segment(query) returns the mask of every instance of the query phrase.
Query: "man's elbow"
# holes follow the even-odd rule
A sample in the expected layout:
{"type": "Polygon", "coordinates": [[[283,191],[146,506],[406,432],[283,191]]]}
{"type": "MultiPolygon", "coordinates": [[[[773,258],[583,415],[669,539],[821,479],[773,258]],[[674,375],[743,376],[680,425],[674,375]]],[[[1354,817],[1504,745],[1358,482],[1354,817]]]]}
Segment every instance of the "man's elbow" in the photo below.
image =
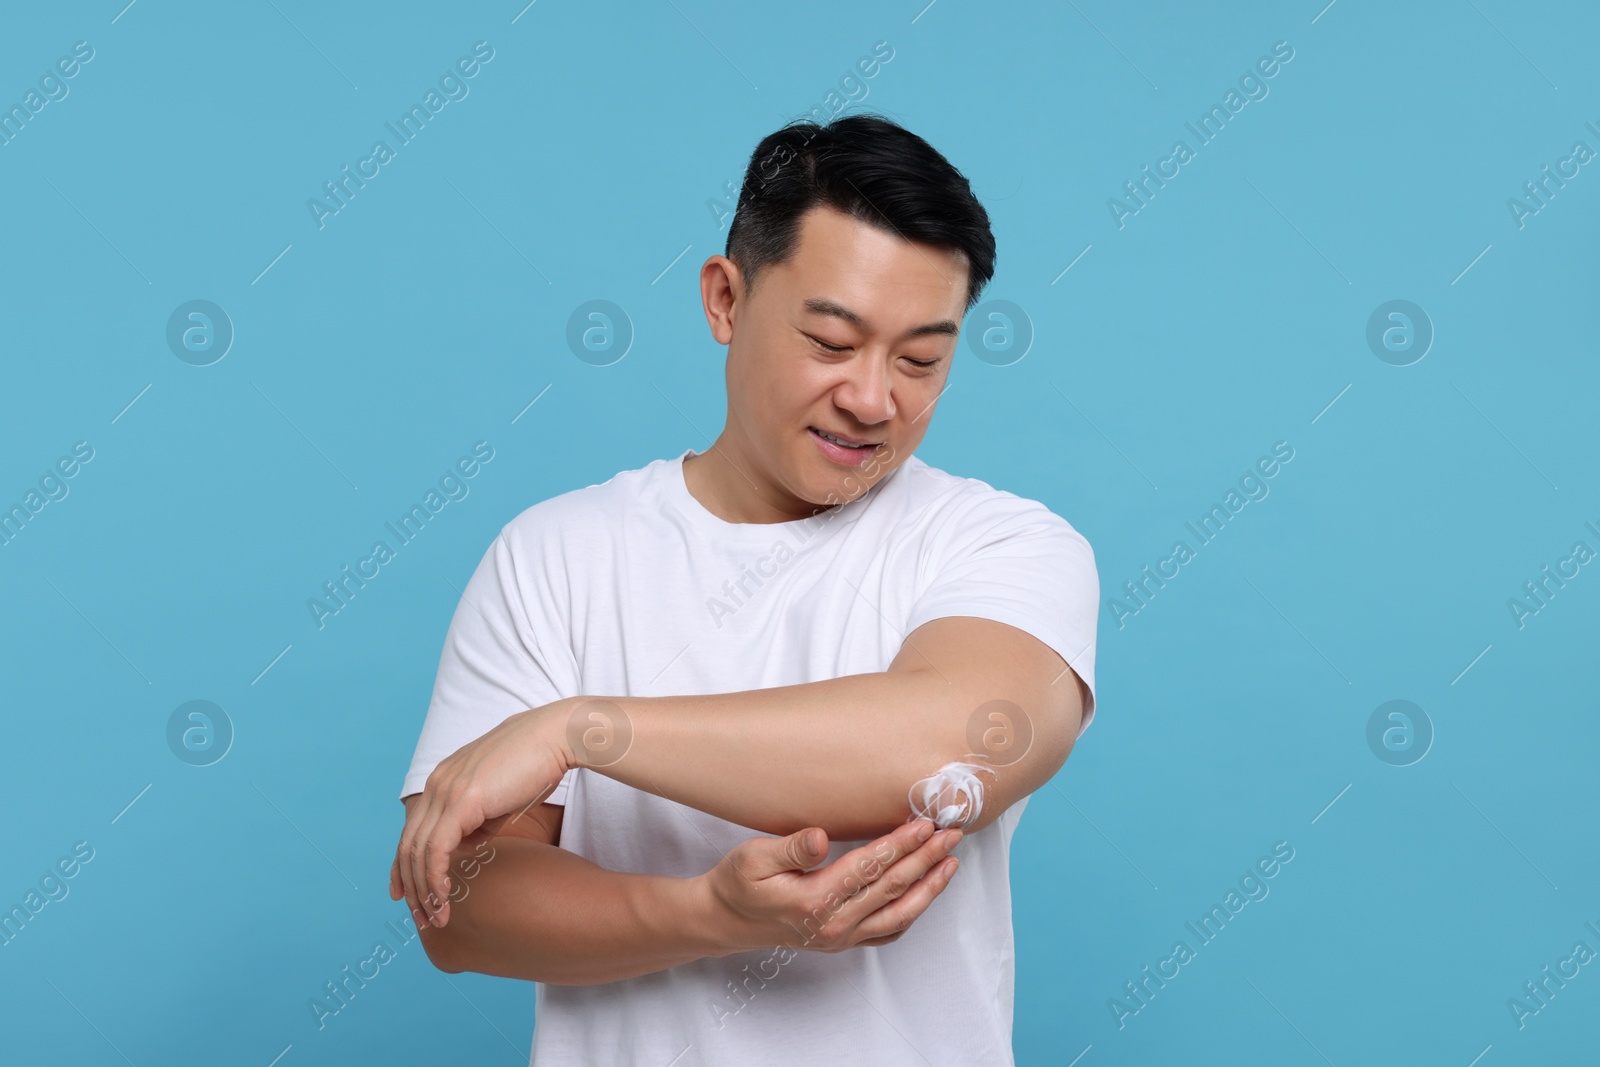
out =
{"type": "Polygon", "coordinates": [[[465,957],[459,927],[452,929],[455,923],[447,923],[445,927],[437,928],[425,920],[417,926],[425,953],[432,964],[441,971],[448,974],[458,974],[472,969],[465,957]]]}
{"type": "Polygon", "coordinates": [[[996,743],[993,735],[970,746],[972,750],[948,760],[933,773],[913,783],[908,794],[909,815],[929,818],[943,828],[957,827],[969,834],[983,829],[999,819],[1004,812],[1048,783],[1066,762],[1074,745],[1076,721],[1072,730],[1066,729],[1065,716],[1060,724],[1033,734],[1010,733],[1004,743],[996,743]]]}

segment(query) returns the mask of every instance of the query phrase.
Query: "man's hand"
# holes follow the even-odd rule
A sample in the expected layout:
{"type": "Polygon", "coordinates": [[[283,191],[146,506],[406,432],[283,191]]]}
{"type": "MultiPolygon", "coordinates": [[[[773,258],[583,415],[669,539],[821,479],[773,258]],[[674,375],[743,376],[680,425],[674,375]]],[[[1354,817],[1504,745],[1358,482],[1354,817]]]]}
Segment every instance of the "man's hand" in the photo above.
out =
{"type": "Polygon", "coordinates": [[[815,826],[778,839],[752,838],[732,848],[716,866],[700,878],[710,899],[712,929],[731,953],[777,945],[833,953],[856,947],[888,944],[898,939],[944,889],[959,864],[949,852],[962,837],[960,829],[938,831],[930,820],[917,819],[815,871],[810,870],[827,855],[827,835],[815,826]]]}
{"type": "Polygon", "coordinates": [[[548,796],[576,761],[565,742],[565,724],[573,701],[563,700],[511,716],[491,730],[441,761],[429,776],[423,792],[410,803],[391,872],[390,897],[398,901],[403,894],[414,916],[423,916],[436,927],[444,927],[450,915],[448,864],[453,850],[464,841],[490,838],[505,824],[548,796]]]}

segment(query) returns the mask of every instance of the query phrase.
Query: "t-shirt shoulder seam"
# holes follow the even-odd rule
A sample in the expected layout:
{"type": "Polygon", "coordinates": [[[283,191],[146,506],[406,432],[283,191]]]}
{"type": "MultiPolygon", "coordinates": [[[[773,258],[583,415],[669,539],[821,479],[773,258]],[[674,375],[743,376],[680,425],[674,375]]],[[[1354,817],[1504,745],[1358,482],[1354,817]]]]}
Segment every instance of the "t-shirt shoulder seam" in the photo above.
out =
{"type": "Polygon", "coordinates": [[[570,489],[530,504],[501,526],[501,535],[522,533],[525,527],[534,526],[552,512],[567,512],[574,509],[613,514],[637,494],[623,492],[632,481],[646,479],[651,464],[644,467],[620,471],[604,481],[570,489]]]}
{"type": "Polygon", "coordinates": [[[1002,499],[1020,504],[1023,511],[1037,511],[1042,521],[1060,523],[1080,538],[1087,540],[1068,519],[1040,500],[997,487],[981,479],[952,473],[922,462],[919,473],[932,478],[940,484],[940,491],[919,510],[942,504],[953,504],[941,517],[944,523],[955,524],[972,511],[987,502],[1002,499]]]}

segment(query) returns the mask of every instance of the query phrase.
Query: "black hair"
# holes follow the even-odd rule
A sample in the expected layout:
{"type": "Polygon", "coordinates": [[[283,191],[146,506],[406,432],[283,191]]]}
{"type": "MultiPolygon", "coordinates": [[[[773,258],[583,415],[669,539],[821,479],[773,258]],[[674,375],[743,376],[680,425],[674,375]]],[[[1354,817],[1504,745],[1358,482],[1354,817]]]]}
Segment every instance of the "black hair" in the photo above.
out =
{"type": "Polygon", "coordinates": [[[968,179],[925,140],[881,115],[859,114],[836,119],[823,126],[809,120],[794,121],[764,138],[752,153],[728,235],[725,256],[738,265],[751,292],[763,268],[786,261],[796,249],[801,217],[812,208],[823,204],[904,239],[964,253],[969,271],[966,311],[971,309],[994,273],[995,245],[987,213],[972,191],[968,179]]]}

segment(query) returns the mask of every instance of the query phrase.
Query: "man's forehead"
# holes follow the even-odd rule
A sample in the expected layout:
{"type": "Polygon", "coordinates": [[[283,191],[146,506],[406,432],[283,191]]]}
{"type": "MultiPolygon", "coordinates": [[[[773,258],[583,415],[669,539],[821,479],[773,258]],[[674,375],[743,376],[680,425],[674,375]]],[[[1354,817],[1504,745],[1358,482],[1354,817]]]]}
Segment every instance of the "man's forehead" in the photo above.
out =
{"type": "Polygon", "coordinates": [[[927,244],[907,238],[895,229],[874,224],[828,205],[818,204],[802,215],[793,262],[796,268],[805,272],[849,270],[889,272],[900,278],[908,271],[921,274],[924,270],[952,289],[965,287],[967,264],[966,256],[958,249],[927,244]]]}

